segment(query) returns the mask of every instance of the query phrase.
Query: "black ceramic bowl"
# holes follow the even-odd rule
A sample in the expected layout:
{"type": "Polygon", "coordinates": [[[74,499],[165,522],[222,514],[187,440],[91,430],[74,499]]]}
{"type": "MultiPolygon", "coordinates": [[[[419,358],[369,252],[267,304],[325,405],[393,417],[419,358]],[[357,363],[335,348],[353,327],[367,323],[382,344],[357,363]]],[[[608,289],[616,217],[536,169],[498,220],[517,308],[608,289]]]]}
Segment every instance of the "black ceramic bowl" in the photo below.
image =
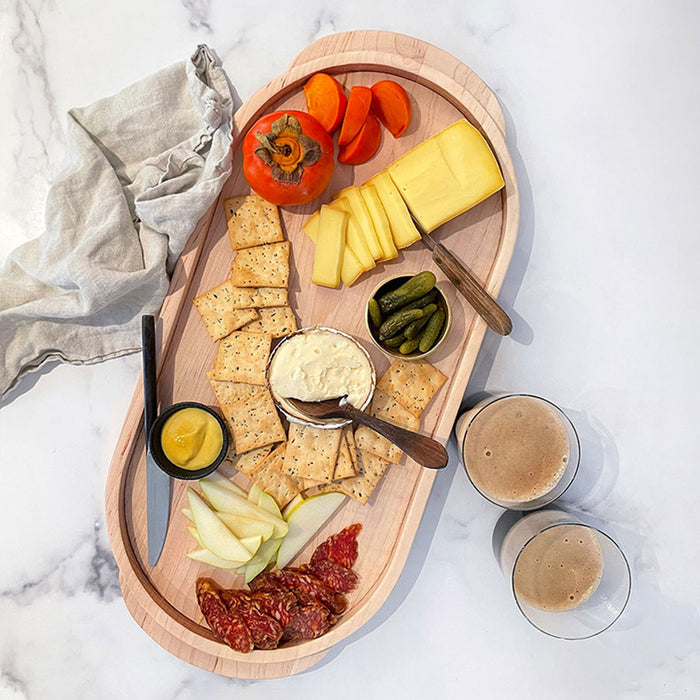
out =
{"type": "Polygon", "coordinates": [[[193,480],[202,478],[214,472],[222,462],[228,451],[228,434],[224,421],[214,410],[203,404],[195,402],[183,402],[172,405],[157,417],[152,426],[148,438],[148,444],[151,455],[159,468],[172,477],[185,480],[193,480]],[[186,408],[195,408],[203,410],[214,417],[222,430],[223,441],[221,451],[210,465],[197,470],[184,469],[171,462],[164,454],[161,443],[161,433],[167,419],[175,413],[186,408]]]}

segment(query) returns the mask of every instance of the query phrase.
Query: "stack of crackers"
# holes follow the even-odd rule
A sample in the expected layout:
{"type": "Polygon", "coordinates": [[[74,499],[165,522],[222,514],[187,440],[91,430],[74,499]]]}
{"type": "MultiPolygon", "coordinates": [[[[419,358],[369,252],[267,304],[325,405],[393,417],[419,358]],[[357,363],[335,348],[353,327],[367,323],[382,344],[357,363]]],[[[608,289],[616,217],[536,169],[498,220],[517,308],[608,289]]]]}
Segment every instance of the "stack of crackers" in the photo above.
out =
{"type": "MultiPolygon", "coordinates": [[[[231,450],[226,462],[276,499],[280,509],[300,493],[310,491],[340,491],[365,504],[388,466],[399,461],[403,454],[393,444],[366,427],[325,429],[283,421],[267,386],[265,372],[273,342],[297,329],[296,319],[288,301],[289,243],[284,237],[277,208],[256,195],[225,199],[229,236],[234,253],[229,280],[193,300],[212,339],[219,344],[213,368],[206,374],[229,430],[231,450]]],[[[421,413],[447,378],[425,361],[396,360],[380,379],[370,409],[373,414],[390,422],[415,431],[419,429],[421,413]]]]}

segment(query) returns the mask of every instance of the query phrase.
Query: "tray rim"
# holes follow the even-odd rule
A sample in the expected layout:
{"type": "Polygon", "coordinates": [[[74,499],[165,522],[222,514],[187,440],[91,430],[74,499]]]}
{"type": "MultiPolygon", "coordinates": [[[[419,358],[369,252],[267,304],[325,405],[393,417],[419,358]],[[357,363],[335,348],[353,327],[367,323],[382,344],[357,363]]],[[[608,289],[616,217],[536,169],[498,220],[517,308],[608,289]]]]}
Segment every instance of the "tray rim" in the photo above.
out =
{"type": "MultiPolygon", "coordinates": [[[[188,645],[219,658],[229,658],[239,666],[250,666],[283,664],[311,657],[314,664],[334,645],[364,625],[381,607],[391,592],[403,568],[417,530],[435,475],[424,470],[418,478],[407,504],[404,526],[400,529],[391,560],[378,577],[379,585],[354,608],[352,616],[318,639],[275,650],[273,660],[270,652],[254,652],[244,655],[225,649],[207,629],[189,620],[164,598],[141,567],[135,553],[127,549],[128,534],[123,507],[127,478],[124,466],[130,462],[141,427],[140,411],[133,409],[143,406],[140,385],[137,385],[109,470],[106,508],[110,540],[120,571],[120,584],[126,605],[136,620],[132,605],[144,615],[143,628],[148,617],[165,632],[171,635],[173,626],[180,624],[178,640],[184,645],[187,635],[195,636],[188,645]],[[134,576],[141,587],[138,596],[126,585],[134,576]],[[140,600],[143,594],[156,604],[154,611],[149,611],[140,600]],[[168,607],[192,624],[184,624],[168,614],[168,607]],[[119,489],[110,488],[116,479],[119,489]],[[418,500],[422,505],[415,514],[418,500]],[[117,513],[116,527],[112,516],[117,513]],[[166,602],[163,607],[156,597],[166,602]]],[[[502,193],[503,220],[498,247],[486,280],[486,288],[496,297],[503,283],[516,241],[518,224],[518,190],[512,163],[501,127],[474,95],[437,69],[402,57],[386,62],[387,52],[364,50],[327,55],[295,66],[257,90],[239,109],[234,116],[235,135],[232,150],[237,147],[251,122],[269,106],[294,91],[312,74],[320,70],[336,73],[361,72],[378,72],[410,79],[434,91],[479,127],[494,149],[506,177],[507,186],[502,193]]],[[[203,243],[209,232],[214,211],[222,203],[220,194],[193,235],[176,268],[160,315],[163,332],[163,346],[159,362],[159,371],[168,355],[178,317],[189,289],[190,271],[197,267],[203,243]]],[[[476,316],[465,334],[463,345],[452,352],[462,352],[451,383],[467,364],[466,382],[484,336],[487,324],[476,316]]],[[[458,401],[453,400],[445,404],[437,420],[436,435],[445,439],[449,436],[454,418],[445,419],[458,401]]],[[[236,677],[268,677],[241,674],[236,677]]]]}

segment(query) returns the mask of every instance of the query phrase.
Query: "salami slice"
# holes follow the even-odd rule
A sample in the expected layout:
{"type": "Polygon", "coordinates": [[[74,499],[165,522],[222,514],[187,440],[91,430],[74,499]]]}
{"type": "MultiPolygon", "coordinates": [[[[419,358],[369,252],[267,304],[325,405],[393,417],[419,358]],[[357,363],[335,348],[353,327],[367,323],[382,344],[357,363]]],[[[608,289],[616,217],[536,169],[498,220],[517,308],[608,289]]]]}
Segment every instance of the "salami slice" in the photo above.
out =
{"type": "Polygon", "coordinates": [[[292,592],[279,590],[255,590],[250,594],[254,603],[259,610],[272,617],[278,622],[283,629],[289,625],[292,614],[297,606],[297,598],[292,592]]]}
{"type": "Polygon", "coordinates": [[[199,605],[206,622],[216,637],[236,651],[243,653],[249,653],[254,648],[252,636],[242,616],[235,612],[230,612],[221,597],[221,589],[212,579],[200,578],[196,582],[196,592],[199,605]]]}
{"type": "Polygon", "coordinates": [[[283,635],[283,641],[291,641],[301,639],[313,639],[322,635],[335,623],[336,619],[327,608],[316,600],[300,593],[299,597],[304,603],[297,606],[283,635]]]}
{"type": "Polygon", "coordinates": [[[303,571],[307,571],[319,579],[327,586],[333,590],[340,593],[348,593],[356,587],[358,578],[354,571],[343,566],[331,559],[320,559],[315,562],[299,567],[303,571]]]}
{"type": "Polygon", "coordinates": [[[313,564],[321,560],[331,560],[348,569],[352,568],[358,556],[358,545],[356,539],[362,527],[359,522],[347,527],[340,532],[331,536],[319,545],[312,555],[310,563],[313,564]]]}
{"type": "Polygon", "coordinates": [[[274,572],[282,584],[287,590],[298,591],[314,598],[336,615],[342,614],[347,609],[347,600],[343,594],[336,592],[315,576],[299,569],[290,567],[274,572]]]}
{"type": "Polygon", "coordinates": [[[253,599],[252,594],[239,589],[226,589],[221,592],[221,597],[231,614],[238,613],[243,619],[250,632],[255,648],[262,649],[272,649],[276,648],[283,632],[283,628],[278,621],[258,608],[253,599]]]}

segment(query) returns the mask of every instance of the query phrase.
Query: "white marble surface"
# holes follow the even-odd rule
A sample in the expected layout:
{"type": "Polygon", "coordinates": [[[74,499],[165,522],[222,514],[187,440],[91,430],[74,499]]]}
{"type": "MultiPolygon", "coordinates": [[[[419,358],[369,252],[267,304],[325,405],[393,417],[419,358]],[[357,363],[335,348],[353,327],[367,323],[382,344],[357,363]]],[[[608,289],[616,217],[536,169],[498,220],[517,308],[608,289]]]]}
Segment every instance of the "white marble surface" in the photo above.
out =
{"type": "Polygon", "coordinates": [[[491,85],[503,104],[522,200],[521,234],[501,298],[516,320],[513,337],[501,340],[489,333],[467,392],[517,390],[539,393],[564,406],[579,427],[583,448],[583,473],[568,498],[586,510],[623,544],[633,571],[633,595],[623,618],[601,637],[577,643],[558,642],[534,631],[515,609],[491,550],[492,532],[502,512],[477,497],[454,458],[438,479],[403,576],[380,613],[312,670],[292,678],[261,682],[230,680],[197,669],[163,651],[133,621],[123,604],[105,530],[103,503],[107,468],[141,368],[137,355],[90,367],[59,366],[23,382],[0,406],[0,466],[3,486],[0,524],[0,699],[88,698],[440,697],[609,698],[700,697],[700,652],[697,427],[700,423],[697,304],[700,249],[696,223],[700,109],[698,86],[700,7],[692,0],[665,2],[592,0],[588,3],[459,1],[385,4],[365,0],[329,5],[313,0],[271,6],[247,0],[150,0],[113,3],[18,1],[0,4],[0,259],[41,230],[45,194],[62,161],[65,111],[112,93],[146,74],[185,57],[202,41],[217,50],[242,100],[281,71],[307,43],[332,32],[366,28],[394,30],[435,43],[467,63],[491,85]]]}

